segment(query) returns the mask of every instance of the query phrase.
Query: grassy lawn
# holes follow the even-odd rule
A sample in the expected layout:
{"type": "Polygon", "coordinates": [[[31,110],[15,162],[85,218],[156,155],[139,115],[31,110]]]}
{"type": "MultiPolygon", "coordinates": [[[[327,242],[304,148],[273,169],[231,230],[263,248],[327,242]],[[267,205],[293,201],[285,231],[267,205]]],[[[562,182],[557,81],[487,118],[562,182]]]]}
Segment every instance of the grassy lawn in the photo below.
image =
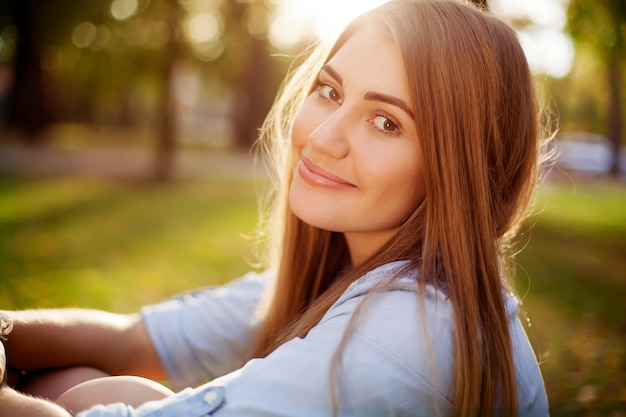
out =
{"type": "Polygon", "coordinates": [[[246,261],[253,260],[253,246],[246,237],[251,235],[257,222],[255,185],[246,181],[188,182],[160,186],[132,183],[116,183],[91,180],[42,180],[10,179],[5,177],[0,180],[0,307],[7,308],[62,306],[72,305],[111,309],[124,312],[133,311],[144,303],[155,301],[193,287],[221,283],[238,276],[250,269],[246,261]]]}
{"type": "MultiPolygon", "coordinates": [[[[221,283],[238,276],[250,269],[248,260],[254,260],[253,247],[245,237],[253,232],[257,221],[255,186],[248,181],[188,181],[164,186],[76,179],[31,179],[0,177],[0,309],[60,306],[84,306],[126,312],[192,287],[221,283]]],[[[518,257],[519,268],[517,283],[529,321],[528,331],[541,361],[554,416],[623,416],[626,404],[626,187],[622,185],[574,185],[569,184],[545,184],[539,195],[536,207],[542,212],[531,220],[533,227],[521,238],[525,248],[518,257]]]]}
{"type": "Polygon", "coordinates": [[[527,245],[518,257],[518,287],[520,295],[528,292],[523,307],[527,312],[531,325],[528,329],[540,359],[554,416],[626,416],[626,185],[612,185],[559,183],[545,184],[538,195],[537,204],[538,215],[532,219],[533,227],[526,237],[527,245]]]}

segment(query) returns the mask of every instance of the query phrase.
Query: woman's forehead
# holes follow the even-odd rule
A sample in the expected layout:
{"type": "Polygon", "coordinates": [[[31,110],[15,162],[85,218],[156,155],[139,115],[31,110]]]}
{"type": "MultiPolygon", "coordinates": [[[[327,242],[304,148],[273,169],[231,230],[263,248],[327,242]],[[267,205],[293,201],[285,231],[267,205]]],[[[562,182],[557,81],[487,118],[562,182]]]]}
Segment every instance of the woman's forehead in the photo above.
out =
{"type": "Polygon", "coordinates": [[[404,98],[408,96],[405,68],[401,51],[390,32],[383,24],[372,24],[361,28],[352,33],[346,41],[330,59],[327,63],[342,80],[347,85],[358,85],[369,90],[372,89],[404,98]]]}

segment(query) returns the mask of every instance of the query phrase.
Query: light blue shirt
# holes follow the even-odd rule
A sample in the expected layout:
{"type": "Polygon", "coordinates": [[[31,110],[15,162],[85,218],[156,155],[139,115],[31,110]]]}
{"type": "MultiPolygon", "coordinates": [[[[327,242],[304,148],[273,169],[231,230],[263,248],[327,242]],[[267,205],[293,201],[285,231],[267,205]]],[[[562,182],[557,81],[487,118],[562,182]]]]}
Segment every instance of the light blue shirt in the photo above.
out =
{"type": "MultiPolygon", "coordinates": [[[[256,329],[254,316],[258,303],[271,274],[250,274],[225,286],[186,294],[163,303],[143,308],[142,315],[171,382],[177,388],[188,387],[166,400],[147,403],[137,409],[121,404],[98,406],[79,414],[79,417],[131,416],[136,417],[197,417],[204,416],[227,417],[262,417],[268,416],[312,417],[333,415],[333,386],[337,393],[339,416],[434,416],[437,408],[446,416],[454,400],[451,390],[454,365],[454,321],[452,309],[444,294],[427,285],[424,299],[417,297],[417,274],[405,274],[394,281],[393,287],[371,296],[371,290],[382,280],[397,272],[402,263],[391,263],[375,269],[353,283],[304,338],[296,338],[284,344],[265,358],[246,361],[250,341],[256,329]],[[349,324],[355,329],[343,348],[340,363],[333,360],[335,353],[349,324]],[[364,301],[364,308],[356,309],[364,301]]],[[[512,296],[505,295],[518,387],[520,417],[548,416],[548,406],[543,382],[536,358],[517,314],[518,303],[512,296]]]]}

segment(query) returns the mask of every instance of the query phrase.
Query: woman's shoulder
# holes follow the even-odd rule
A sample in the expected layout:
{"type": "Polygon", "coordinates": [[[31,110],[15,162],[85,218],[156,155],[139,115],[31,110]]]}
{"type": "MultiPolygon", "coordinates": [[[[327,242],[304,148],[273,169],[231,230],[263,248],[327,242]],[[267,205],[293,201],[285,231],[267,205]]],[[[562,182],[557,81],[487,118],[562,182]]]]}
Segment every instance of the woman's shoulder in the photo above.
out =
{"type": "Polygon", "coordinates": [[[382,265],[368,272],[351,284],[330,309],[328,313],[339,310],[351,310],[361,303],[366,304],[384,317],[402,312],[406,315],[420,314],[428,314],[437,313],[440,319],[451,319],[452,307],[445,294],[431,285],[426,285],[419,297],[419,272],[417,268],[413,267],[406,261],[398,261],[382,265]]]}
{"type": "MultiPolygon", "coordinates": [[[[346,346],[346,355],[353,362],[359,363],[359,357],[364,362],[375,356],[383,368],[393,369],[400,374],[413,375],[448,400],[446,392],[452,379],[455,347],[455,327],[453,307],[444,292],[427,284],[421,293],[418,286],[419,271],[402,262],[384,265],[371,271],[353,283],[342,295],[328,312],[320,324],[353,320],[352,342],[346,346]]],[[[503,290],[503,297],[509,325],[517,373],[521,407],[527,407],[534,402],[545,403],[545,394],[535,356],[518,317],[519,300],[514,296],[503,290]]]]}
{"type": "MultiPolygon", "coordinates": [[[[418,268],[413,266],[407,261],[397,261],[382,265],[368,272],[352,283],[340,297],[330,310],[336,309],[349,302],[360,301],[366,298],[380,299],[385,309],[394,310],[393,306],[386,302],[393,300],[401,304],[421,304],[426,313],[436,313],[441,318],[452,319],[453,311],[452,306],[445,292],[429,284],[425,285],[421,294],[419,287],[420,272],[418,268]],[[419,298],[414,296],[420,294],[419,298]]],[[[508,319],[513,320],[517,319],[520,301],[514,294],[508,292],[503,289],[502,295],[506,313],[508,319]]]]}

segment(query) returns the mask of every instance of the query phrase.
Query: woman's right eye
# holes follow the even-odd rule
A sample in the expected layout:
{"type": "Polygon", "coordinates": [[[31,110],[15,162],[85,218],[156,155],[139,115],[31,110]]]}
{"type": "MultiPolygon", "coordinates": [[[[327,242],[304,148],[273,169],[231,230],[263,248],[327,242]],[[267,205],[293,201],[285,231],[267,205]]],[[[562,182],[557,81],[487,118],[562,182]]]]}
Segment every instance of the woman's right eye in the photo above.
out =
{"type": "Polygon", "coordinates": [[[318,87],[318,94],[324,99],[334,102],[341,103],[341,97],[338,91],[330,85],[319,82],[318,87]]]}

